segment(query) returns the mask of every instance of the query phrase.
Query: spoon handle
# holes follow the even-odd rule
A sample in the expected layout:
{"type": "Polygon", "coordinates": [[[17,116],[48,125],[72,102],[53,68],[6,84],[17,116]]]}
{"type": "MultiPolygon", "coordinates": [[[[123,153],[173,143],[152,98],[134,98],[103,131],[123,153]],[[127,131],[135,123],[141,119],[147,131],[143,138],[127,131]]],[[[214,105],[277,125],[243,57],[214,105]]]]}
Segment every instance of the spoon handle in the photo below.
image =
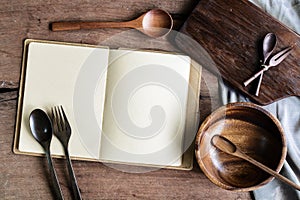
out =
{"type": "Polygon", "coordinates": [[[80,200],[82,199],[80,191],[75,176],[72,165],[68,150],[69,149],[65,148],[65,154],[67,161],[67,165],[70,179],[71,183],[72,190],[74,195],[74,197],[76,200],[80,200]]]}
{"type": "Polygon", "coordinates": [[[300,191],[300,186],[296,184],[290,180],[273,170],[269,168],[261,163],[252,158],[246,154],[240,151],[237,151],[233,154],[236,156],[246,160],[268,173],[285,183],[300,191]]]}
{"type": "Polygon", "coordinates": [[[53,187],[56,197],[56,199],[61,200],[63,200],[64,199],[62,195],[62,191],[59,184],[56,173],[54,169],[54,168],[51,156],[50,155],[50,151],[49,149],[45,151],[47,159],[50,172],[51,180],[52,178],[53,187]]]}
{"type": "Polygon", "coordinates": [[[259,94],[261,83],[262,83],[263,73],[262,73],[259,78],[259,81],[257,86],[255,95],[258,96],[259,94]]]}
{"type": "Polygon", "coordinates": [[[53,22],[51,25],[52,32],[53,31],[66,31],[71,30],[90,29],[109,28],[134,28],[138,26],[140,24],[135,24],[135,21],[117,22],[83,22],[77,21],[79,22],[53,22]]]}

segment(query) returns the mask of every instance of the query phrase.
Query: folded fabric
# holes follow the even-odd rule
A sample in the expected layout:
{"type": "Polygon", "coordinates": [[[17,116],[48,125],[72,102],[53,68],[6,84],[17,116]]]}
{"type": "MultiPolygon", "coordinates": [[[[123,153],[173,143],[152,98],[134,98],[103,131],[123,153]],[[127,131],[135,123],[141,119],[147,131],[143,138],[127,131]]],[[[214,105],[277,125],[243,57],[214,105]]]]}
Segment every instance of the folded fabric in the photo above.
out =
{"type": "MultiPolygon", "coordinates": [[[[300,183],[300,97],[290,97],[278,101],[263,107],[279,119],[284,130],[287,142],[288,153],[283,167],[280,173],[299,185],[300,183]]],[[[288,26],[296,32],[300,33],[300,0],[251,0],[251,2],[255,4],[288,26]]],[[[260,189],[253,191],[254,198],[258,200],[299,200],[300,198],[300,191],[296,190],[276,179],[275,179],[260,189]]],[[[250,100],[236,91],[226,85],[220,80],[219,83],[219,92],[222,104],[225,104],[233,102],[249,102],[250,100]]]]}

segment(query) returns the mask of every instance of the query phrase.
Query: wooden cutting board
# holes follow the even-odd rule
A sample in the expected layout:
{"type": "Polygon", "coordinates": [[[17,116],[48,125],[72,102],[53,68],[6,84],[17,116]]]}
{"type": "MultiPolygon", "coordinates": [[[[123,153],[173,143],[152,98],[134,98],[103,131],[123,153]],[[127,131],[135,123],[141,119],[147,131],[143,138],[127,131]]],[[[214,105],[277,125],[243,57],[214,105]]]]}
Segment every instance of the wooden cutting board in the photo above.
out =
{"type": "Polygon", "coordinates": [[[262,10],[246,0],[202,0],[193,11],[179,32],[184,34],[177,34],[175,39],[178,47],[184,51],[205,67],[217,75],[221,76],[223,80],[259,104],[265,105],[288,96],[300,96],[300,37],[290,29],[262,10]],[[291,54],[281,63],[277,66],[270,69],[264,73],[260,93],[258,97],[254,95],[258,80],[256,80],[246,87],[243,86],[243,82],[261,69],[260,64],[260,60],[262,60],[262,41],[264,37],[268,32],[274,32],[277,36],[277,46],[273,53],[276,53],[286,47],[293,45],[294,47],[291,54]],[[197,42],[187,42],[186,36],[193,38],[197,42]]]}

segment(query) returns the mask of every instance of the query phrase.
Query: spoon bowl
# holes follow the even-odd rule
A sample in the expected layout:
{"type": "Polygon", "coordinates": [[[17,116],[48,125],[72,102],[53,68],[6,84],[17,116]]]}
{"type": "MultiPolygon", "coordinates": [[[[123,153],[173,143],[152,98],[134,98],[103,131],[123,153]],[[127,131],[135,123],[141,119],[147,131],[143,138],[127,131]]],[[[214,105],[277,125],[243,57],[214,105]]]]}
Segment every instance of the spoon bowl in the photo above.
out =
{"type": "Polygon", "coordinates": [[[161,37],[168,34],[171,30],[173,26],[173,20],[170,14],[167,12],[163,10],[159,9],[155,9],[149,11],[143,15],[142,15],[140,20],[142,20],[142,25],[140,29],[141,31],[142,32],[147,35],[154,38],[161,37]]]}
{"type": "Polygon", "coordinates": [[[277,38],[275,34],[273,33],[268,33],[265,37],[263,41],[263,58],[264,56],[263,64],[266,64],[267,61],[270,56],[274,50],[277,43],[277,38]]]}
{"type": "Polygon", "coordinates": [[[51,122],[49,118],[45,112],[39,109],[36,109],[32,111],[29,118],[30,128],[32,133],[34,137],[43,147],[50,144],[52,137],[52,126],[51,122]]]}
{"type": "Polygon", "coordinates": [[[173,20],[171,16],[168,12],[161,9],[153,9],[143,14],[139,17],[135,19],[130,21],[120,22],[85,22],[81,21],[73,22],[52,22],[51,27],[52,31],[64,31],[73,30],[88,29],[111,28],[133,28],[138,30],[142,32],[150,37],[156,38],[164,36],[168,34],[171,30],[173,26],[173,20]]]}

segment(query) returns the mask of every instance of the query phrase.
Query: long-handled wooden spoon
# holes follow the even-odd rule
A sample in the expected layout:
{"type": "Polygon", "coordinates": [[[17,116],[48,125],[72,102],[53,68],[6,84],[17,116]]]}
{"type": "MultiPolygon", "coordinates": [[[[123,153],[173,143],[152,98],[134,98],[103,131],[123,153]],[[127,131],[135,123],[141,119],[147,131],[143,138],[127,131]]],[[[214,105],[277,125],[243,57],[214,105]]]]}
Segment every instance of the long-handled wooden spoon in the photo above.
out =
{"type": "Polygon", "coordinates": [[[111,28],[133,28],[137,29],[147,35],[154,38],[161,37],[168,34],[171,30],[173,26],[173,20],[170,14],[164,10],[158,9],[154,9],[145,13],[139,17],[135,19],[130,21],[120,22],[84,22],[80,21],[70,22],[53,22],[51,25],[53,31],[64,31],[73,30],[88,29],[111,28]]]}
{"type": "Polygon", "coordinates": [[[298,190],[300,190],[300,186],[291,181],[285,177],[281,175],[275,171],[271,169],[259,162],[250,157],[239,149],[236,145],[231,142],[231,141],[224,137],[219,135],[216,135],[212,137],[211,142],[213,146],[226,153],[243,159],[249,162],[263,170],[269,174],[275,177],[285,183],[289,185],[298,190]]]}

